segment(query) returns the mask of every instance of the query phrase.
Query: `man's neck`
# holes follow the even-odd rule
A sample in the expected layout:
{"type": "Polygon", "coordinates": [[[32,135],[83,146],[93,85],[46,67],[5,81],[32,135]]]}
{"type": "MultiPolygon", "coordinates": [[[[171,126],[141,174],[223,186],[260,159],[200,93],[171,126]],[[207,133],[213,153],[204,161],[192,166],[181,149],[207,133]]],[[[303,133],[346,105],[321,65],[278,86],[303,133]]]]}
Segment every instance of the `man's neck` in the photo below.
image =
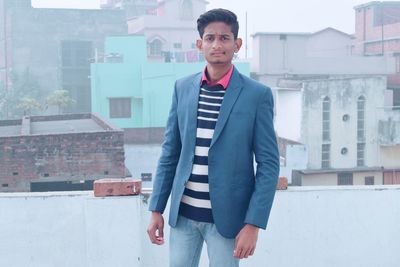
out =
{"type": "Polygon", "coordinates": [[[221,66],[217,65],[217,66],[209,64],[207,64],[207,77],[211,83],[215,83],[217,82],[228,72],[232,65],[232,63],[229,64],[221,66]]]}

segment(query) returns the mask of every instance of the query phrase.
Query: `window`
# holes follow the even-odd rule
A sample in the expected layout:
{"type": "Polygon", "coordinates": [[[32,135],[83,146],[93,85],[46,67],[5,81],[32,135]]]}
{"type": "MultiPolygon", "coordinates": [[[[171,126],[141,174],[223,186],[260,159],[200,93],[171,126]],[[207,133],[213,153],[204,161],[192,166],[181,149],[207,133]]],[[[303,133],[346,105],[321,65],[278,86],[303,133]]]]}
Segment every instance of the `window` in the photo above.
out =
{"type": "Polygon", "coordinates": [[[131,118],[131,98],[110,98],[109,101],[110,118],[131,118]]]}
{"type": "Polygon", "coordinates": [[[396,110],[400,109],[400,88],[394,88],[393,91],[393,109],[396,110]]]}
{"type": "Polygon", "coordinates": [[[325,97],[323,100],[322,115],[322,129],[323,141],[329,141],[330,139],[330,101],[329,97],[325,97]]]}
{"type": "Polygon", "coordinates": [[[330,144],[323,144],[322,147],[322,154],[321,167],[324,168],[329,168],[330,166],[330,144]]]}
{"type": "Polygon", "coordinates": [[[150,48],[150,52],[149,50],[150,55],[154,56],[158,56],[162,55],[162,44],[161,40],[157,39],[156,39],[152,41],[149,46],[150,48]]]}
{"type": "Polygon", "coordinates": [[[357,146],[357,166],[360,167],[365,165],[365,159],[364,161],[365,153],[365,143],[358,143],[357,146]]]}
{"type": "Polygon", "coordinates": [[[343,173],[338,173],[338,185],[353,185],[353,173],[349,172],[341,172],[343,173]]]}
{"type": "Polygon", "coordinates": [[[357,138],[358,142],[363,142],[365,139],[365,98],[364,96],[360,96],[358,99],[357,104],[357,138]]]}
{"type": "Polygon", "coordinates": [[[116,53],[111,53],[107,55],[105,55],[105,62],[110,63],[123,63],[123,55],[116,53]]]}
{"type": "Polygon", "coordinates": [[[66,40],[61,42],[61,66],[62,88],[69,91],[71,98],[75,100],[75,104],[63,110],[66,112],[74,113],[85,112],[90,112],[91,107],[90,72],[90,64],[89,60],[93,57],[92,52],[92,42],[88,41],[78,41],[66,40]]]}
{"type": "Polygon", "coordinates": [[[396,60],[396,73],[400,73],[400,53],[397,53],[395,58],[396,60]]]}
{"type": "Polygon", "coordinates": [[[365,185],[374,185],[374,176],[366,176],[365,179],[365,185]]]}
{"type": "Polygon", "coordinates": [[[375,27],[384,25],[393,24],[400,22],[400,9],[389,5],[386,5],[381,2],[380,4],[375,6],[374,9],[374,13],[373,22],[375,27]]]}
{"type": "Polygon", "coordinates": [[[182,43],[174,43],[173,45],[174,49],[181,49],[182,47],[182,43]]]}

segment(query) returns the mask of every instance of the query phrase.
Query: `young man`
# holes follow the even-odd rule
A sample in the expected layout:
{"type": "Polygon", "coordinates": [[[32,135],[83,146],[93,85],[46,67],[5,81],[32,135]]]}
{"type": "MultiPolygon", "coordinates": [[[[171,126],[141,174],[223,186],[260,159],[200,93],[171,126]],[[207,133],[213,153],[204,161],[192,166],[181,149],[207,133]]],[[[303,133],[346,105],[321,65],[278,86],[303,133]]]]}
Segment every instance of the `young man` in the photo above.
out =
{"type": "Polygon", "coordinates": [[[269,88],[240,74],[231,63],[234,53],[238,52],[242,44],[241,39],[237,38],[239,25],[235,14],[225,9],[213,9],[201,15],[197,21],[198,29],[201,39],[197,41],[197,46],[204,54],[207,64],[203,72],[178,80],[175,85],[171,108],[165,132],[165,139],[155,178],[149,209],[152,213],[148,234],[152,243],[160,245],[164,243],[163,236],[164,221],[162,216],[170,193],[171,199],[169,222],[171,227],[170,240],[170,267],[186,267],[197,266],[204,240],[207,245],[210,266],[219,267],[239,266],[239,259],[253,255],[256,245],[259,227],[265,230],[274,196],[279,170],[279,157],[273,125],[273,98],[269,88]],[[253,155],[257,163],[256,175],[254,174],[253,155]]]}

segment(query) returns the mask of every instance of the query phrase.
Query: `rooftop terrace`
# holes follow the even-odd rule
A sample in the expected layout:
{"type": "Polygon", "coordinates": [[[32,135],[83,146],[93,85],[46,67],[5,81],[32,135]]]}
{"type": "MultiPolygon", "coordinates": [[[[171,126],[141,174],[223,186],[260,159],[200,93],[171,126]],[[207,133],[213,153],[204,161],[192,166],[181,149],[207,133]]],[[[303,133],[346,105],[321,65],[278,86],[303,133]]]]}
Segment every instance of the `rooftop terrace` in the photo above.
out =
{"type": "MultiPolygon", "coordinates": [[[[150,267],[167,266],[169,256],[167,246],[154,246],[147,240],[146,229],[149,217],[147,210],[148,192],[140,196],[96,198],[92,191],[79,192],[21,193],[0,193],[0,266],[15,267],[50,267],[127,266],[150,267]]],[[[291,187],[285,191],[277,192],[267,231],[261,231],[256,252],[254,256],[241,262],[241,267],[261,267],[265,266],[282,267],[350,267],[358,266],[367,267],[396,267],[400,261],[399,246],[400,234],[400,186],[396,186],[291,187]]],[[[207,257],[203,252],[200,267],[208,266],[207,257]]],[[[168,228],[165,234],[168,241],[169,232],[168,228]]]]}

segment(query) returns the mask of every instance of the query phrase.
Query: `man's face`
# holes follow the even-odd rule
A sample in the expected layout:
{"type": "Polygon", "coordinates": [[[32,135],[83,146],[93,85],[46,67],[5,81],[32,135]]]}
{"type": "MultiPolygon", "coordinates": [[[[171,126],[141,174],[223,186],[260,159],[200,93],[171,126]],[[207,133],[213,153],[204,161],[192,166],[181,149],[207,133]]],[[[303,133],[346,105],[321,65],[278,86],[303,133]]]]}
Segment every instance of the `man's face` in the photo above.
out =
{"type": "Polygon", "coordinates": [[[196,45],[204,54],[206,60],[209,64],[214,65],[221,65],[230,64],[232,60],[234,53],[239,51],[242,43],[241,39],[238,38],[235,40],[230,26],[223,22],[212,22],[206,26],[202,39],[197,41],[196,45]]]}

